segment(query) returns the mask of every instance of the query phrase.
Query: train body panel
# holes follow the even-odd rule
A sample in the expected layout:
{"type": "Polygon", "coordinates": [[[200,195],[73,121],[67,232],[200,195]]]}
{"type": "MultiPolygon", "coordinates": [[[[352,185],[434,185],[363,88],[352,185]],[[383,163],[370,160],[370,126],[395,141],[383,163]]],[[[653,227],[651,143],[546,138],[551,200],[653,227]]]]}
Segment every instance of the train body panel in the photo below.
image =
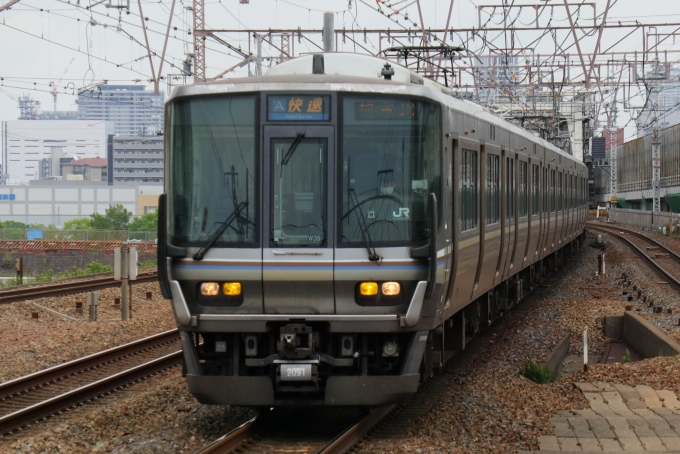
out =
{"type": "Polygon", "coordinates": [[[585,167],[563,152],[472,103],[452,98],[445,88],[381,59],[341,54],[308,56],[277,66],[266,76],[177,88],[167,101],[166,190],[159,204],[159,260],[164,296],[171,298],[184,346],[184,371],[191,391],[201,402],[237,405],[377,405],[401,401],[416,389],[420,375],[434,364],[433,353],[464,349],[466,340],[497,318],[537,283],[546,257],[553,261],[584,230],[585,167]]]}

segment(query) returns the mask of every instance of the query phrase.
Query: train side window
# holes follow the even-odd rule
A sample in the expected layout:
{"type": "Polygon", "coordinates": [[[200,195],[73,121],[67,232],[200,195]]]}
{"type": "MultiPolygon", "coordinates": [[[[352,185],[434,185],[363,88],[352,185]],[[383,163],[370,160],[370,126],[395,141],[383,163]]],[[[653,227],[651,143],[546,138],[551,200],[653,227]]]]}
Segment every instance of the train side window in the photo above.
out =
{"type": "Polygon", "coordinates": [[[562,172],[558,172],[557,189],[557,211],[560,211],[559,212],[563,211],[563,180],[562,176],[563,176],[562,172]]]}
{"type": "Polygon", "coordinates": [[[519,173],[519,217],[522,218],[527,216],[528,211],[527,207],[528,199],[527,189],[528,177],[527,173],[528,165],[526,162],[521,162],[520,160],[519,173]]]}
{"type": "Polygon", "coordinates": [[[499,157],[494,155],[487,155],[487,183],[486,190],[487,203],[486,224],[491,225],[500,222],[500,193],[499,195],[500,162],[499,157]]]}
{"type": "Polygon", "coordinates": [[[506,158],[506,215],[509,220],[514,219],[515,190],[515,182],[514,175],[515,177],[514,166],[514,159],[506,158]]]}
{"type": "Polygon", "coordinates": [[[476,151],[462,149],[461,179],[461,208],[460,212],[461,222],[461,231],[471,230],[477,228],[478,184],[478,176],[477,153],[476,151]]]}
{"type": "Polygon", "coordinates": [[[550,212],[553,213],[555,212],[556,204],[556,190],[555,186],[556,182],[556,172],[555,170],[551,170],[550,177],[550,212]]]}
{"type": "Polygon", "coordinates": [[[539,165],[532,165],[532,196],[531,211],[532,215],[538,215],[539,213],[539,165]]]}
{"type": "Polygon", "coordinates": [[[571,209],[574,207],[573,180],[573,175],[569,175],[569,204],[568,208],[571,209]]]}

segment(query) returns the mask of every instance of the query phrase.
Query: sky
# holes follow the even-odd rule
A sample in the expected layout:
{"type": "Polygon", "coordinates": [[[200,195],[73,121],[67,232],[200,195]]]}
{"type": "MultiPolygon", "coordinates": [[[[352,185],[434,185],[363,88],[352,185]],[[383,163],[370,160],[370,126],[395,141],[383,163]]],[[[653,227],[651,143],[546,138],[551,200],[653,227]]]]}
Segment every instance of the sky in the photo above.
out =
{"type": "MultiPolygon", "coordinates": [[[[78,91],[106,81],[111,84],[142,84],[150,87],[151,70],[143,45],[144,40],[138,0],[131,0],[129,12],[106,5],[126,4],[128,0],[107,0],[88,9],[96,0],[23,0],[0,15],[0,121],[18,118],[17,102],[10,98],[26,94],[41,102],[42,110],[53,110],[54,104],[50,82],[58,86],[57,110],[76,110],[75,98],[78,91]]],[[[397,30],[414,21],[420,24],[417,5],[411,0],[405,0],[391,8],[383,3],[381,7],[387,12],[400,11],[390,19],[376,11],[376,0],[249,0],[249,4],[241,4],[239,0],[205,0],[207,28],[220,29],[322,28],[324,11],[335,12],[335,29],[354,30],[356,42],[376,53],[381,44],[371,41],[364,42],[362,34],[355,32],[367,28],[388,28],[397,30]]],[[[680,0],[609,0],[614,2],[607,21],[657,23],[680,22],[680,0]]],[[[178,73],[186,53],[193,51],[191,0],[176,0],[163,75],[178,73]]],[[[142,0],[141,4],[151,49],[160,57],[172,0],[142,0]]],[[[241,61],[235,52],[213,40],[207,40],[207,75],[215,75],[241,61]]],[[[491,1],[454,0],[450,28],[478,26],[477,4],[500,4],[501,0],[491,1]]],[[[444,28],[450,1],[420,0],[425,28],[444,28]]],[[[508,4],[519,5],[538,4],[555,5],[552,24],[568,25],[561,0],[508,0],[508,4]]],[[[247,33],[232,32],[218,35],[234,46],[247,49],[254,44],[247,33]]],[[[296,53],[317,51],[311,41],[293,39],[296,53]]],[[[642,50],[642,38],[639,34],[628,38],[623,44],[628,50],[642,50]]],[[[572,4],[584,4],[579,11],[579,20],[584,22],[593,17],[586,1],[570,0],[572,4]]],[[[602,48],[606,48],[625,35],[617,30],[604,34],[602,48]]],[[[542,40],[536,52],[554,52],[555,40],[542,40]]],[[[530,23],[533,13],[524,9],[522,14],[513,18],[521,23],[530,23]]],[[[680,51],[680,35],[677,40],[668,40],[663,49],[680,51]]],[[[227,77],[247,76],[248,65],[231,72],[227,77]]],[[[594,0],[599,15],[603,12],[608,0],[594,0]]],[[[504,37],[499,32],[496,36],[486,35],[502,48],[504,37]]],[[[339,44],[339,51],[352,51],[354,46],[349,41],[339,44]]],[[[265,45],[264,55],[278,56],[278,51],[265,45]]],[[[467,45],[482,51],[480,39],[467,45]]],[[[560,44],[568,35],[567,31],[557,36],[560,44]]],[[[540,21],[549,20],[549,11],[545,10],[540,21]]],[[[669,27],[661,27],[659,32],[674,31],[669,27]]],[[[584,39],[592,47],[595,37],[584,39]]],[[[629,116],[621,115],[620,123],[625,123],[629,116]]],[[[155,71],[158,71],[159,58],[155,56],[155,71]]],[[[451,44],[460,44],[456,35],[451,44]]],[[[680,56],[671,53],[672,62],[680,56]]],[[[160,89],[168,91],[164,81],[160,89]]],[[[321,44],[320,36],[314,42],[321,44]]],[[[0,0],[1,6],[8,0],[0,0]]]]}

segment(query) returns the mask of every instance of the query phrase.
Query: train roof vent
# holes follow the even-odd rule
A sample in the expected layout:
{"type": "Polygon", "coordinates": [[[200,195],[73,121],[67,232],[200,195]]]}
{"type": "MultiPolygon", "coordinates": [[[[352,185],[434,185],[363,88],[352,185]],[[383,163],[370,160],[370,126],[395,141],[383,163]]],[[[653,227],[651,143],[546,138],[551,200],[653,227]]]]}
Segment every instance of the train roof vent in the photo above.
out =
{"type": "Polygon", "coordinates": [[[324,67],[324,55],[322,54],[314,54],[313,57],[312,73],[315,74],[325,74],[324,67]]]}

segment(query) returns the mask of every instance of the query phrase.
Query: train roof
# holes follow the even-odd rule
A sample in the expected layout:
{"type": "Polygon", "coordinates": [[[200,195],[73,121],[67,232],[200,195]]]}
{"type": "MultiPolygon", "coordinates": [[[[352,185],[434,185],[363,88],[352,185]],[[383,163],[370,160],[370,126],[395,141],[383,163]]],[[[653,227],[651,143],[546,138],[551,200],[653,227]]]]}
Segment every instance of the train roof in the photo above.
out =
{"type": "Polygon", "coordinates": [[[306,55],[283,62],[269,69],[265,76],[227,79],[196,85],[197,91],[185,89],[190,87],[179,87],[168,97],[168,101],[178,96],[222,92],[225,85],[233,87],[244,84],[273,83],[283,83],[299,85],[309,89],[311,84],[319,84],[332,85],[334,89],[355,90],[354,84],[369,85],[372,92],[373,86],[414,87],[424,87],[442,102],[463,113],[480,118],[490,123],[509,130],[573,160],[571,155],[550,143],[507,121],[485,107],[474,102],[453,97],[453,92],[448,88],[432,80],[423,77],[406,67],[384,58],[352,53],[332,52],[306,55]],[[313,74],[313,60],[315,55],[323,55],[324,74],[313,74]],[[391,80],[385,80],[381,72],[387,63],[394,71],[391,80]],[[206,87],[211,85],[214,89],[206,87]]]}

